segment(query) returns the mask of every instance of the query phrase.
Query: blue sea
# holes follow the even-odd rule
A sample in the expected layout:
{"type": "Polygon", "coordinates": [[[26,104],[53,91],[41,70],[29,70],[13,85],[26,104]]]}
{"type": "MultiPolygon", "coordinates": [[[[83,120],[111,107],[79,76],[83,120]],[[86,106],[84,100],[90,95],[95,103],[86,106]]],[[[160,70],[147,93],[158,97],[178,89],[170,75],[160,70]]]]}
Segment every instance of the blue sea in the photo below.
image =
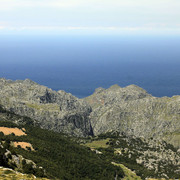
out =
{"type": "Polygon", "coordinates": [[[0,76],[12,80],[29,78],[38,83],[49,87],[55,90],[63,90],[81,98],[91,95],[97,87],[102,87],[107,88],[114,84],[124,87],[131,84],[135,84],[145,89],[149,93],[156,97],[180,95],[180,37],[172,36],[149,36],[141,35],[135,36],[125,35],[113,36],[77,35],[79,36],[43,35],[39,36],[31,35],[0,35],[0,76]]]}

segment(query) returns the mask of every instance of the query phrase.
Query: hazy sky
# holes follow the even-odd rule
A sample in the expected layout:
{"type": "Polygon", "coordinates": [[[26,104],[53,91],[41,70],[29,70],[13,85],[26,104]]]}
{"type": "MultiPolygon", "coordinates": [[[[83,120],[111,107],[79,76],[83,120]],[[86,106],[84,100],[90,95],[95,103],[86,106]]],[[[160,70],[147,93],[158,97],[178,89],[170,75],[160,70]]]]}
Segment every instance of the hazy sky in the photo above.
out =
{"type": "Polygon", "coordinates": [[[0,33],[22,33],[26,32],[37,33],[53,33],[71,32],[69,33],[77,32],[110,33],[122,33],[126,32],[139,33],[143,32],[158,33],[180,34],[180,0],[0,0],[0,33]]]}

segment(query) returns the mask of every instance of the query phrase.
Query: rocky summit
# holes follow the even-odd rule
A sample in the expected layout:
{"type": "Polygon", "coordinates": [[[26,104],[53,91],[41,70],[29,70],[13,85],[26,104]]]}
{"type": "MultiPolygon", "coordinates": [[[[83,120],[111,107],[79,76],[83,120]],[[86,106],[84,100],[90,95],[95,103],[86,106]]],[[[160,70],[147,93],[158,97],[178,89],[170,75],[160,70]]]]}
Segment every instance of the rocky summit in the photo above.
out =
{"type": "Polygon", "coordinates": [[[75,97],[70,94],[60,90],[57,92],[50,89],[44,86],[42,86],[28,79],[24,80],[19,80],[15,81],[9,80],[2,78],[0,81],[0,104],[5,108],[10,111],[20,115],[29,117],[35,120],[39,123],[41,127],[47,129],[70,134],[71,135],[79,136],[83,136],[92,135],[91,124],[90,125],[89,115],[91,111],[91,108],[86,102],[75,97]]]}
{"type": "Polygon", "coordinates": [[[149,94],[143,89],[135,85],[131,85],[124,88],[119,87],[118,85],[114,85],[107,89],[99,88],[95,90],[94,94],[83,99],[79,99],[70,94],[63,91],[62,90],[57,92],[50,89],[44,86],[42,86],[28,79],[24,80],[16,80],[18,81],[7,80],[2,78],[0,81],[0,104],[5,108],[10,111],[23,116],[27,116],[37,121],[42,128],[49,129],[54,131],[66,133],[71,135],[80,136],[97,135],[108,132],[116,131],[137,137],[162,139],[178,147],[180,146],[180,96],[156,98],[149,94]]]}

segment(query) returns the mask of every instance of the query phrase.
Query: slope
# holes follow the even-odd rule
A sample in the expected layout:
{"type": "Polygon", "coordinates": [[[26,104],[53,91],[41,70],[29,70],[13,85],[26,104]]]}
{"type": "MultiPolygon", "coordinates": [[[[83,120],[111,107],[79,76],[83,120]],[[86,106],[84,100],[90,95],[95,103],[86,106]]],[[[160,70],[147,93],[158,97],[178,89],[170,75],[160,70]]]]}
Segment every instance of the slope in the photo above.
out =
{"type": "MultiPolygon", "coordinates": [[[[1,108],[0,119],[0,127],[7,127],[12,128],[25,129],[26,135],[20,136],[15,136],[14,134],[4,135],[1,131],[0,136],[2,146],[6,146],[0,148],[1,155],[0,157],[1,161],[0,165],[4,165],[9,166],[12,168],[17,169],[16,165],[13,165],[12,160],[10,164],[8,159],[4,160],[3,158],[5,152],[6,154],[9,150],[11,155],[6,156],[10,158],[15,155],[17,157],[21,156],[34,162],[38,167],[42,167],[46,170],[45,177],[52,179],[65,179],[69,180],[74,179],[90,179],[108,179],[106,180],[114,179],[115,174],[118,175],[118,179],[124,176],[122,169],[111,164],[111,162],[104,159],[100,157],[86,147],[80,145],[66,135],[46,130],[26,124],[22,124],[18,119],[23,119],[21,116],[10,113],[11,116],[7,121],[6,118],[9,112],[1,108]],[[28,142],[33,146],[34,150],[28,149],[26,150],[20,147],[12,147],[10,143],[15,141],[18,142],[28,142]]],[[[21,169],[27,173],[34,174],[37,176],[45,176],[38,171],[37,173],[33,168],[29,165],[21,169]]],[[[21,165],[23,166],[23,160],[21,165]]]]}

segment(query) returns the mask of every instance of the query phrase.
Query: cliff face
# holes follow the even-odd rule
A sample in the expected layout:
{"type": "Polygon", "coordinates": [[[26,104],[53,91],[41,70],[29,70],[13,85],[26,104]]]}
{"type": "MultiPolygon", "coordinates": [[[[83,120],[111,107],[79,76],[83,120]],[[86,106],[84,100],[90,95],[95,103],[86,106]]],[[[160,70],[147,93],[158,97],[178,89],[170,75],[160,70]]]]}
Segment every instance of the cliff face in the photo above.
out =
{"type": "Polygon", "coordinates": [[[42,86],[28,79],[21,81],[20,80],[14,81],[4,79],[0,79],[0,104],[4,106],[8,110],[20,115],[29,117],[36,120],[42,128],[53,130],[58,132],[62,132],[77,136],[86,136],[92,134],[91,125],[88,117],[91,111],[91,107],[85,102],[75,97],[70,94],[63,91],[59,91],[57,92],[50,89],[44,86],[42,86]]]}
{"type": "Polygon", "coordinates": [[[153,137],[154,138],[163,139],[171,143],[177,147],[180,146],[180,96],[175,96],[171,98],[165,97],[161,98],[157,98],[150,95],[144,90],[137,86],[133,85],[128,86],[124,88],[119,87],[118,85],[114,85],[108,89],[98,88],[92,96],[85,98],[86,102],[90,104],[92,108],[92,111],[90,115],[91,124],[95,135],[111,131],[116,131],[123,132],[127,135],[134,135],[139,137],[141,136],[147,138],[153,137]]]}

